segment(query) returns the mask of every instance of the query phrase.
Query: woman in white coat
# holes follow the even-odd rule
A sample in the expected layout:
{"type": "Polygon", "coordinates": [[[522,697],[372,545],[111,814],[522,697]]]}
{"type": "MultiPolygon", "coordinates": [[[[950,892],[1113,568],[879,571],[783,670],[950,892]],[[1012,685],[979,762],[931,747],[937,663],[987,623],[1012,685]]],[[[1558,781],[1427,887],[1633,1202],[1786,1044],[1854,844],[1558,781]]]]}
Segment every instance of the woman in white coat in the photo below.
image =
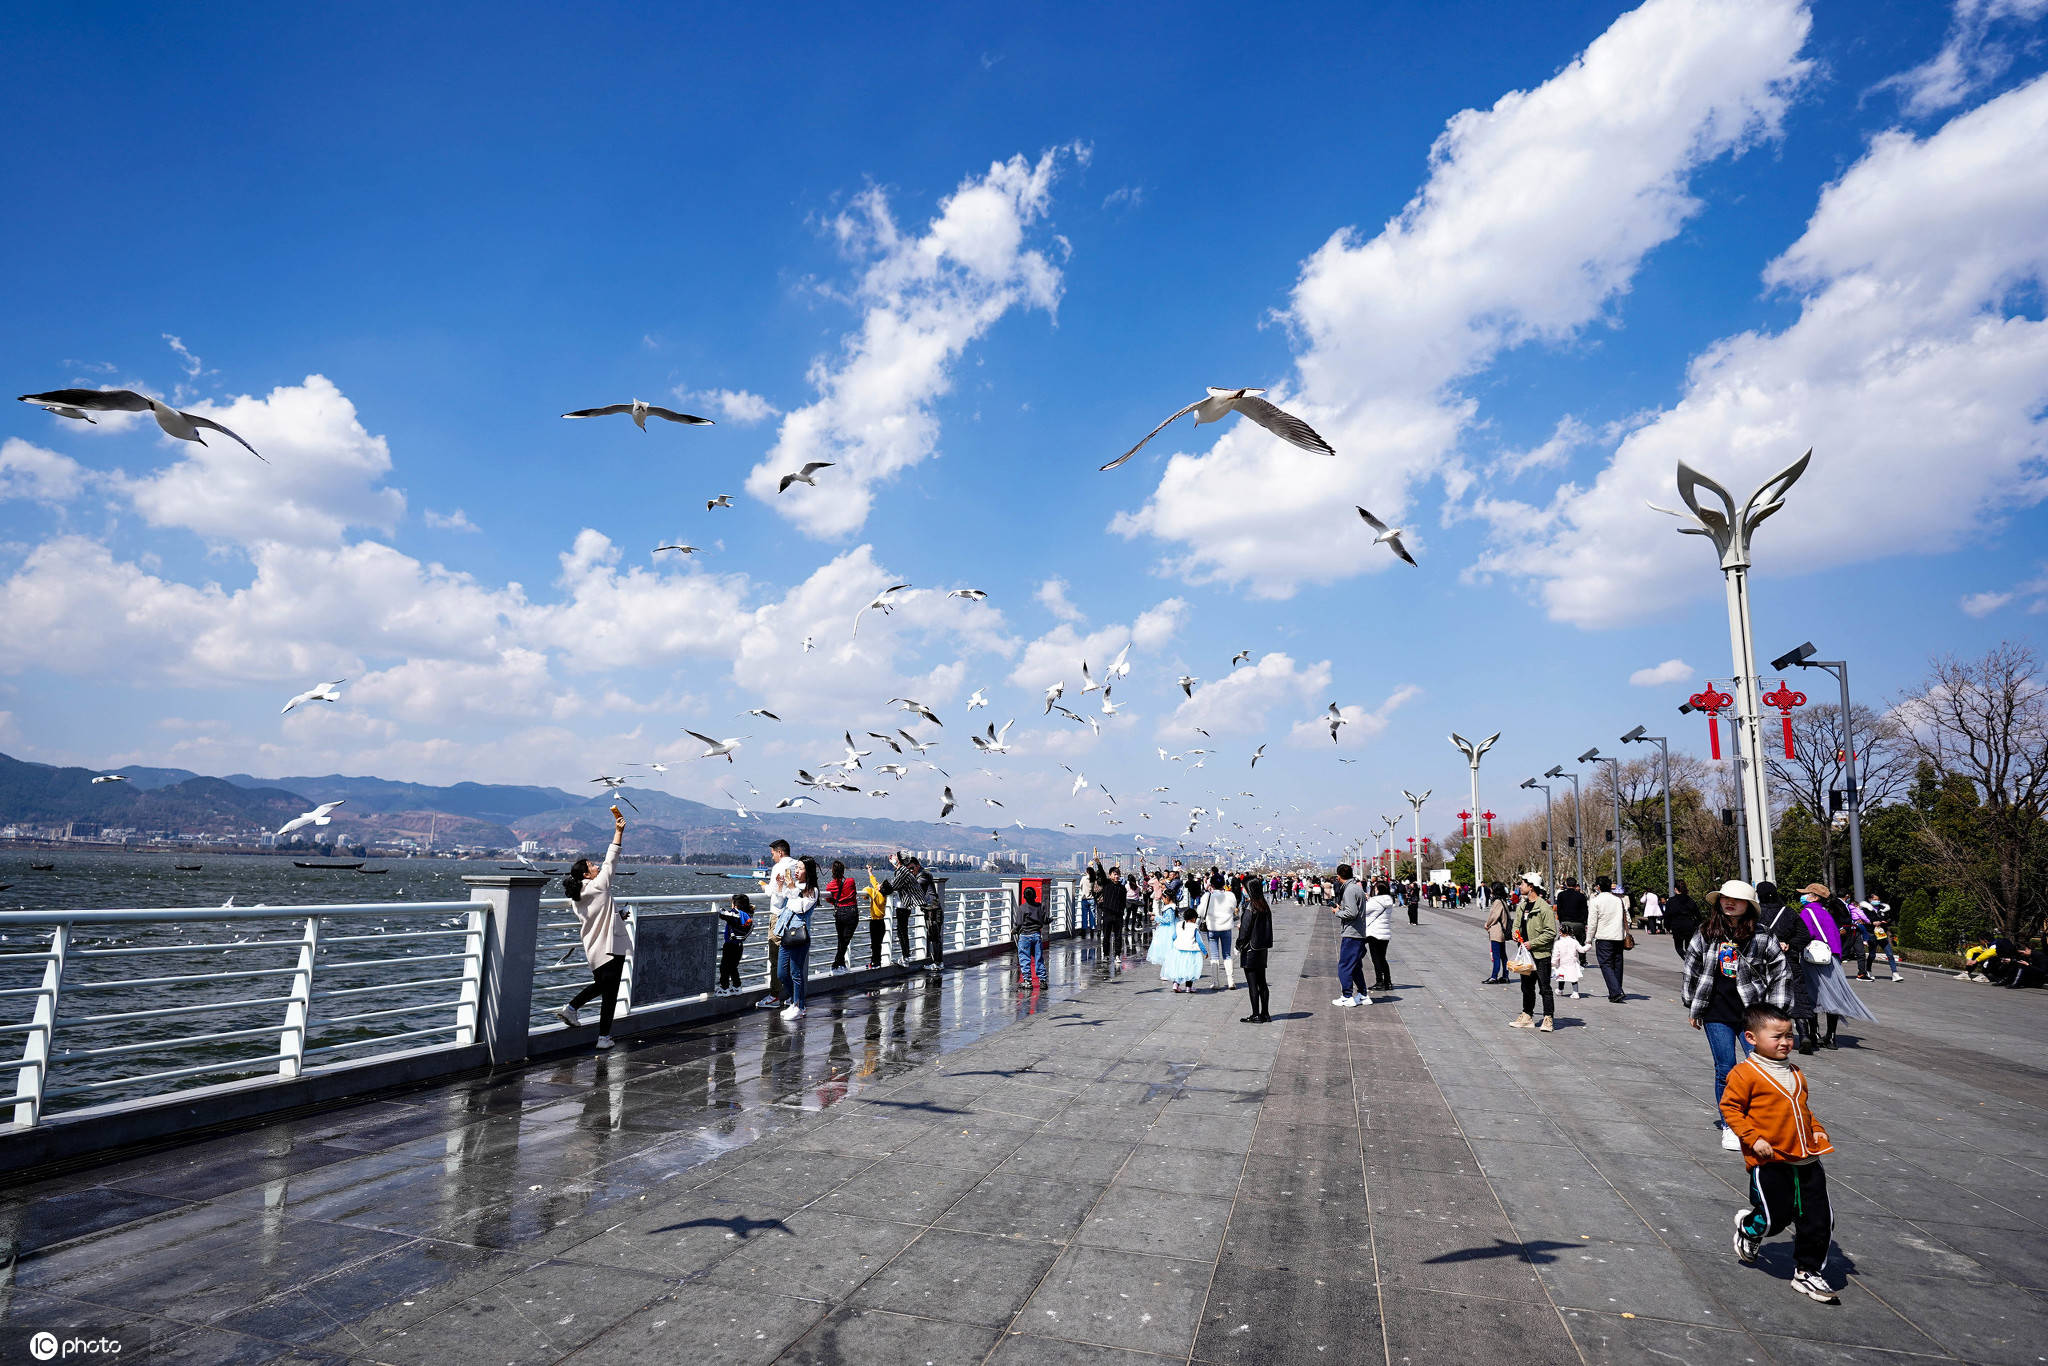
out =
{"type": "Polygon", "coordinates": [[[578,859],[564,882],[564,889],[573,904],[579,923],[581,939],[594,980],[555,1013],[570,1027],[580,1026],[579,1008],[601,997],[599,1033],[595,1046],[600,1052],[612,1048],[611,1029],[630,941],[624,920],[615,905],[612,889],[616,861],[621,848],[626,821],[616,804],[611,809],[615,819],[615,834],[599,868],[594,871],[588,859],[578,859]]]}
{"type": "Polygon", "coordinates": [[[1220,871],[1212,871],[1208,880],[1208,887],[1197,906],[1197,913],[1210,956],[1220,962],[1226,989],[1234,989],[1234,967],[1231,955],[1238,907],[1237,897],[1226,888],[1220,871]]]}

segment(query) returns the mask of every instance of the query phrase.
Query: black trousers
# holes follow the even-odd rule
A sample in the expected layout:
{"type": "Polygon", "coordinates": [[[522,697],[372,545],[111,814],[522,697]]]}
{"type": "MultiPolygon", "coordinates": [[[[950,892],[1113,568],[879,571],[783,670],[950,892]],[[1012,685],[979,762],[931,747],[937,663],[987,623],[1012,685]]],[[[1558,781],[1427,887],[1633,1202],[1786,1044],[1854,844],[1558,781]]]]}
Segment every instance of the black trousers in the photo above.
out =
{"type": "Polygon", "coordinates": [[[1099,919],[1102,946],[1105,952],[1115,953],[1121,951],[1124,937],[1124,922],[1127,914],[1123,909],[1101,911],[1099,919]]]}
{"type": "Polygon", "coordinates": [[[934,969],[943,968],[944,956],[944,905],[925,907],[924,914],[928,961],[934,969]]]}
{"type": "Polygon", "coordinates": [[[721,951],[720,971],[718,984],[721,989],[737,989],[741,988],[740,962],[744,947],[744,940],[733,939],[727,942],[721,951]]]}
{"type": "Polygon", "coordinates": [[[883,945],[887,932],[887,920],[880,916],[869,916],[868,925],[870,948],[869,967],[878,967],[881,962],[883,945]]]}
{"type": "Polygon", "coordinates": [[[1775,1235],[1788,1226],[1794,1227],[1794,1260],[1796,1269],[1819,1274],[1826,1262],[1832,1232],[1832,1210],[1821,1162],[1798,1165],[1785,1162],[1768,1162],[1750,1171],[1751,1210],[1744,1220],[1744,1232],[1759,1239],[1775,1235]]]}
{"type": "Polygon", "coordinates": [[[1619,1000],[1625,997],[1623,982],[1625,966],[1625,951],[1620,940],[1599,940],[1595,942],[1595,958],[1602,973],[1610,1000],[1619,1000]]]}
{"type": "Polygon", "coordinates": [[[1419,901],[1412,901],[1408,903],[1407,912],[1411,925],[1419,925],[1419,901]]]}
{"type": "Polygon", "coordinates": [[[909,907],[900,907],[895,911],[894,924],[896,951],[896,960],[899,965],[908,965],[912,960],[911,913],[909,907]]]}
{"type": "Polygon", "coordinates": [[[1368,937],[1365,941],[1372,959],[1375,977],[1373,990],[1392,990],[1392,985],[1387,956],[1389,940],[1385,938],[1368,937]]]}
{"type": "Polygon", "coordinates": [[[1533,1015],[1537,995],[1540,990],[1544,1016],[1554,1017],[1555,1009],[1552,981],[1552,960],[1550,956],[1534,956],[1535,972],[1521,975],[1522,1013],[1533,1015]]]}
{"type": "Polygon", "coordinates": [[[570,1000],[570,1009],[578,1009],[601,996],[602,1001],[599,1025],[599,1035],[609,1036],[613,1022],[625,961],[622,957],[614,956],[592,971],[593,981],[570,1000]]]}
{"type": "Polygon", "coordinates": [[[1270,1016],[1271,993],[1267,975],[1269,949],[1240,950],[1239,957],[1245,973],[1251,1016],[1259,1018],[1270,1016]]]}
{"type": "Polygon", "coordinates": [[[836,968],[847,966],[847,958],[858,924],[858,913],[853,910],[834,910],[834,920],[837,940],[835,956],[832,966],[836,968]]]}

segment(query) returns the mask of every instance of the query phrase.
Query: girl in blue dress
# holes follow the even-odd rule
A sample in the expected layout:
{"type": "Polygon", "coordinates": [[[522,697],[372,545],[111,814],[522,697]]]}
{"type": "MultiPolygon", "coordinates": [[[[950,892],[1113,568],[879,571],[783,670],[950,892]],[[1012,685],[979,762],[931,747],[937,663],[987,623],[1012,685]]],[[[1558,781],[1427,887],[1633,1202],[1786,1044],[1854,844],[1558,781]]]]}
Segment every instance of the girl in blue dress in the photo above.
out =
{"type": "Polygon", "coordinates": [[[1147,961],[1163,968],[1166,962],[1166,956],[1171,947],[1177,915],[1172,899],[1166,894],[1164,879],[1156,876],[1151,880],[1150,889],[1155,917],[1154,927],[1146,956],[1147,961]]]}
{"type": "Polygon", "coordinates": [[[1169,942],[1161,968],[1162,980],[1172,982],[1175,993],[1194,992],[1194,985],[1203,975],[1205,959],[1198,918],[1194,908],[1190,906],[1177,911],[1178,920],[1173,923],[1169,942]]]}

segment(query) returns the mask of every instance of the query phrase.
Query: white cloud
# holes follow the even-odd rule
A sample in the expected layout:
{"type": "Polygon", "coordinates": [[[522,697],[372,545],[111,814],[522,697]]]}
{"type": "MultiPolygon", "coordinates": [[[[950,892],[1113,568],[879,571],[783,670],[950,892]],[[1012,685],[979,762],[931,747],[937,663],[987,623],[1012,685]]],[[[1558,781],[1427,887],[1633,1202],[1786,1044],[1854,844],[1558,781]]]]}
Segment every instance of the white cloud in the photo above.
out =
{"type": "Polygon", "coordinates": [[[1194,738],[1197,726],[1214,734],[1253,733],[1266,729],[1270,713],[1277,709],[1293,710],[1310,703],[1328,704],[1333,670],[1328,660],[1300,667],[1290,655],[1273,651],[1212,681],[1201,683],[1158,728],[1160,738],[1194,738]]]}
{"type": "Polygon", "coordinates": [[[2006,21],[2032,22],[2048,12],[2048,0],[1955,0],[1949,31],[1940,50],[1927,63],[1879,83],[1878,89],[1898,89],[1905,112],[1916,117],[1937,113],[1962,103],[2008,68],[2012,55],[2010,48],[1993,37],[1994,27],[2006,21]]]}
{"type": "Polygon", "coordinates": [[[1559,419],[1550,437],[1542,443],[1528,450],[1503,452],[1496,460],[1495,467],[1498,472],[1511,478],[1534,470],[1555,468],[1564,465],[1573,453],[1587,445],[1594,439],[1594,432],[1575,417],[1567,415],[1559,419]]]}
{"type": "Polygon", "coordinates": [[[404,496],[380,483],[392,468],[387,442],[362,428],[353,405],[329,379],[315,373],[298,386],[280,386],[263,399],[243,395],[227,404],[201,403],[191,408],[234,430],[272,463],[263,464],[232,440],[216,435],[204,446],[159,436],[161,442],[177,447],[178,461],[156,473],[116,481],[143,517],[154,525],[182,527],[214,540],[244,545],[266,539],[304,545],[337,544],[350,526],[391,530],[404,512],[404,496]]]}
{"type": "MultiPolygon", "coordinates": [[[[1176,635],[1188,608],[1185,600],[1171,597],[1138,615],[1130,624],[1112,623],[1092,632],[1082,632],[1072,623],[1064,623],[1025,645],[1009,681],[1017,687],[1041,690],[1058,681],[1066,681],[1069,694],[1078,697],[1082,686],[1080,664],[1086,660],[1094,677],[1101,682],[1107,667],[1128,642],[1131,647],[1134,668],[1145,654],[1159,649],[1176,635]]],[[[1069,703],[1077,711],[1081,706],[1069,703]]]]}
{"type": "Polygon", "coordinates": [[[1333,747],[1326,714],[1300,721],[1291,728],[1288,744],[1295,748],[1342,748],[1359,747],[1387,730],[1397,709],[1423,693],[1418,685],[1405,684],[1398,687],[1375,708],[1370,709],[1354,704],[1341,705],[1339,710],[1346,723],[1340,730],[1333,747]]]}
{"type": "Polygon", "coordinates": [[[0,447],[0,501],[22,499],[54,504],[64,502],[76,496],[94,476],[87,469],[64,455],[34,445],[18,438],[8,438],[0,447]]]}
{"type": "Polygon", "coordinates": [[[2013,602],[2015,594],[2009,592],[1986,591],[1964,596],[1959,605],[1964,613],[1973,618],[1982,618],[2013,602]]]}
{"type": "Polygon", "coordinates": [[[423,519],[426,525],[432,529],[472,533],[482,530],[468,519],[465,512],[459,506],[452,513],[444,514],[430,509],[424,512],[423,519]]]}
{"type": "Polygon", "coordinates": [[[1442,473],[1477,406],[1456,385],[1515,344],[1563,341],[1601,318],[1652,249],[1671,239],[1699,208],[1686,183],[1696,168],[1775,133],[1789,97],[1809,68],[1798,56],[1811,20],[1797,0],[1652,0],[1620,19],[1544,85],[1456,115],[1431,151],[1429,179],[1401,214],[1368,241],[1349,228],[1337,233],[1305,263],[1286,317],[1300,341],[1296,375],[1271,395],[1315,426],[1340,452],[1335,460],[1295,449],[1241,419],[1227,428],[1206,455],[1173,455],[1145,507],[1112,523],[1124,535],[1146,533],[1176,546],[1168,566],[1195,581],[1242,581],[1258,596],[1287,596],[1304,582],[1326,582],[1391,566],[1392,557],[1335,553],[1329,539],[1292,534],[1332,508],[1360,502],[1391,519],[1406,515],[1413,485],[1442,473]]]}
{"type": "Polygon", "coordinates": [[[1108,194],[1102,202],[1102,208],[1132,210],[1142,206],[1146,196],[1144,187],[1136,185],[1127,185],[1119,187],[1108,194]]]}
{"type": "Polygon", "coordinates": [[[873,486],[934,455],[940,439],[935,403],[952,387],[952,367],[967,347],[1017,305],[1054,312],[1060,296],[1061,272],[1041,249],[1026,247],[1026,233],[1045,216],[1063,149],[1054,149],[1032,163],[1020,155],[992,165],[985,175],[965,179],[919,236],[900,232],[882,189],[870,186],[832,225],[842,247],[866,265],[854,296],[864,311],[860,326],[843,338],[838,355],[816,361],[809,374],[820,397],[783,417],[776,444],[750,474],[746,488],[816,537],[842,536],[858,529],[868,516],[873,486]],[[799,485],[778,496],[779,477],[813,460],[836,464],[817,489],[799,485]]]}
{"type": "Polygon", "coordinates": [[[190,351],[178,336],[166,333],[161,335],[163,339],[178,357],[179,363],[187,379],[196,379],[207,373],[218,373],[207,371],[202,359],[190,351]]]}
{"type": "Polygon", "coordinates": [[[678,385],[672,392],[675,399],[684,403],[703,406],[715,413],[718,420],[742,426],[760,423],[781,413],[766,397],[743,390],[723,389],[693,390],[678,385]]]}
{"type": "Polygon", "coordinates": [[[1036,599],[1050,611],[1054,617],[1064,622],[1077,623],[1085,620],[1085,615],[1069,598],[1067,581],[1056,576],[1041,583],[1035,593],[1036,599]]]}
{"type": "Polygon", "coordinates": [[[1768,573],[1794,572],[1903,552],[1935,552],[1966,544],[1987,525],[2048,495],[2048,325],[2012,305],[2048,276],[2048,76],[1959,116],[1929,138],[1887,132],[1822,197],[1804,233],[1765,273],[1766,282],[1801,292],[1800,316],[1782,332],[1746,332],[1720,341],[1692,362],[1681,402],[1629,434],[1591,487],[1564,486],[1529,535],[1503,534],[1486,567],[1532,581],[1553,618],[1593,627],[1652,617],[1721,587],[1709,556],[1643,504],[1673,505],[1676,461],[1696,462],[1741,498],[1812,445],[1815,459],[1780,515],[1757,534],[1757,563],[1768,573]]]}
{"type": "Polygon", "coordinates": [[[1628,678],[1630,685],[1640,687],[1659,687],[1679,682],[1693,677],[1695,672],[1683,659],[1673,658],[1656,665],[1633,671],[1628,678]]]}
{"type": "Polygon", "coordinates": [[[586,527],[559,558],[565,599],[549,605],[529,607],[520,617],[522,632],[528,640],[555,646],[573,671],[594,671],[649,666],[687,654],[720,655],[729,653],[739,642],[748,624],[744,580],[691,569],[664,573],[639,565],[620,570],[620,550],[605,535],[586,527]]]}

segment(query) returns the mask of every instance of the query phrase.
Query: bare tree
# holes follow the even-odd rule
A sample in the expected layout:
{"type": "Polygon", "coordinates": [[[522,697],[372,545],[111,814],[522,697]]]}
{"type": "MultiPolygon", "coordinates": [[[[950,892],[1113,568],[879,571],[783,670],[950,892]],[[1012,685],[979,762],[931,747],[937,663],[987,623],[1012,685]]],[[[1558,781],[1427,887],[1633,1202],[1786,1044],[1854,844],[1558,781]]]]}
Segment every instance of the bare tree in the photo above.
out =
{"type": "Polygon", "coordinates": [[[1852,706],[1849,733],[1845,738],[1839,703],[1822,703],[1799,709],[1792,718],[1794,755],[1788,759],[1775,751],[1767,758],[1767,771],[1779,801],[1802,807],[1822,830],[1823,862],[1830,887],[1842,885],[1835,864],[1840,833],[1833,820],[1831,793],[1848,789],[1850,775],[1855,774],[1864,810],[1891,803],[1905,792],[1916,761],[1901,740],[1898,721],[1859,705],[1852,706]]]}
{"type": "Polygon", "coordinates": [[[1973,662],[1942,656],[1919,691],[1901,700],[1894,713],[1911,754],[1946,777],[1962,777],[1975,788],[1981,811],[1965,833],[1923,819],[1922,834],[1944,876],[1987,908],[2000,933],[2022,939],[2041,923],[2047,891],[2039,874],[2048,857],[2048,694],[2037,657],[2029,647],[2006,641],[1973,662]]]}

